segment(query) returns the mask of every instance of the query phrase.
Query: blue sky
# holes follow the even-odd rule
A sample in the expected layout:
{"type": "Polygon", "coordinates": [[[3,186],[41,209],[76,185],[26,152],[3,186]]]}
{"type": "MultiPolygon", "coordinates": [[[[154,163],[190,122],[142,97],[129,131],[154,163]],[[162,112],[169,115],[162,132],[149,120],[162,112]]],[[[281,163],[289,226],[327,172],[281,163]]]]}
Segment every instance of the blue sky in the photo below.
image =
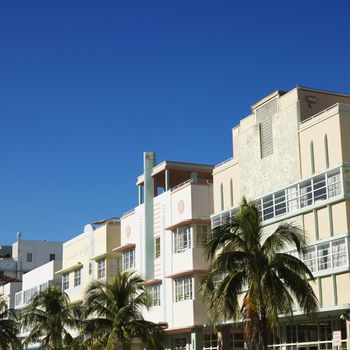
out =
{"type": "Polygon", "coordinates": [[[11,244],[15,239],[16,231],[21,231],[25,239],[67,240],[82,231],[84,224],[111,216],[118,216],[135,206],[137,199],[136,178],[142,171],[142,151],[156,151],[158,160],[166,159],[215,164],[231,156],[231,128],[249,112],[250,105],[276,89],[287,90],[299,85],[350,93],[349,5],[344,1],[244,1],[144,1],[69,0],[55,1],[0,1],[0,215],[1,221],[0,244],[11,244]]]}

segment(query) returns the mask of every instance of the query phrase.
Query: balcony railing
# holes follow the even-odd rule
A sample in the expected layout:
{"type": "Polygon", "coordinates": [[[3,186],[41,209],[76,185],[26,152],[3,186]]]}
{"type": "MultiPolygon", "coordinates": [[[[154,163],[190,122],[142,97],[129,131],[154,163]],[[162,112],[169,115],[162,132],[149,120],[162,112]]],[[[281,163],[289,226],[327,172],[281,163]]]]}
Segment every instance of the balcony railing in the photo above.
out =
{"type": "MultiPolygon", "coordinates": [[[[350,186],[350,170],[343,167],[338,167],[323,173],[318,174],[310,178],[260,198],[255,201],[260,213],[261,221],[267,221],[289,215],[295,214],[304,209],[323,202],[340,197],[345,194],[349,194],[350,186]]],[[[228,218],[235,214],[240,207],[236,206],[219,214],[212,216],[212,228],[217,227],[225,223],[228,218]]]]}

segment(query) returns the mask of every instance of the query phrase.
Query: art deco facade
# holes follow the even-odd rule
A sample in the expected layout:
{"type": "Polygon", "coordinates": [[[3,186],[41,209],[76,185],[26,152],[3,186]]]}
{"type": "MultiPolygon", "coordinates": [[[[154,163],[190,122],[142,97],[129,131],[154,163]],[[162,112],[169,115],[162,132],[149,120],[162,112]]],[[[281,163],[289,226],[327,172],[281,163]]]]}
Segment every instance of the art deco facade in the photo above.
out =
{"type": "MultiPolygon", "coordinates": [[[[350,186],[350,96],[303,88],[296,88],[288,92],[277,91],[252,106],[252,113],[240,121],[239,125],[233,128],[233,157],[215,167],[213,174],[214,186],[214,215],[212,215],[212,227],[218,226],[238,209],[240,200],[243,195],[256,202],[259,207],[266,235],[273,231],[280,222],[287,221],[299,225],[305,232],[308,243],[307,252],[301,258],[314,274],[317,282],[312,285],[320,302],[320,311],[316,321],[310,322],[296,309],[294,320],[285,319],[281,334],[270,339],[271,349],[303,349],[307,350],[332,349],[332,331],[342,330],[342,348],[346,350],[346,342],[350,335],[343,319],[350,309],[350,273],[349,256],[350,204],[349,200],[350,186]]],[[[298,255],[296,251],[289,252],[298,255]]]]}

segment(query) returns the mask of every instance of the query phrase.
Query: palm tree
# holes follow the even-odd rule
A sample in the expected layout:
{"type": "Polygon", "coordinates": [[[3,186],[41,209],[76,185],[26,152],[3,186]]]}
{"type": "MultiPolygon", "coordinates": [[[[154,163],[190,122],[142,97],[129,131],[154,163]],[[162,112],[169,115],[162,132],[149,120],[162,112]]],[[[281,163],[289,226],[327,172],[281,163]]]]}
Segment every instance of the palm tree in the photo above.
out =
{"type": "Polygon", "coordinates": [[[78,305],[70,305],[69,298],[67,294],[62,291],[59,287],[51,287],[36,295],[27,307],[23,310],[21,318],[23,327],[32,329],[22,345],[27,346],[32,343],[40,343],[41,349],[54,350],[68,349],[73,340],[72,331],[78,327],[80,323],[81,309],[78,305]]]}
{"type": "Polygon", "coordinates": [[[11,318],[12,314],[10,310],[8,310],[7,304],[5,300],[0,296],[0,349],[6,350],[11,349],[14,347],[20,346],[20,342],[17,337],[18,329],[18,324],[15,320],[11,318]]]}
{"type": "Polygon", "coordinates": [[[85,323],[83,327],[82,333],[79,341],[87,346],[95,346],[103,348],[107,350],[111,349],[130,350],[132,338],[140,338],[147,345],[149,349],[160,349],[163,333],[158,325],[143,319],[141,309],[148,306],[148,296],[144,281],[134,273],[130,272],[122,272],[117,274],[111,282],[101,281],[93,281],[86,292],[86,301],[84,305],[85,311],[85,323]]]}
{"type": "Polygon", "coordinates": [[[253,202],[249,202],[243,197],[239,211],[223,225],[213,230],[212,234],[207,246],[208,259],[211,261],[208,274],[201,285],[204,298],[208,301],[209,314],[213,324],[219,324],[226,320],[242,320],[245,340],[250,349],[267,349],[268,333],[277,329],[279,314],[292,315],[295,301],[305,314],[313,314],[318,308],[318,301],[309,282],[314,280],[312,273],[304,263],[296,257],[282,252],[295,246],[299,254],[303,254],[305,247],[305,241],[303,231],[294,225],[287,223],[281,223],[270,236],[264,239],[263,231],[258,209],[253,202]],[[243,296],[243,301],[239,301],[243,296]]]}

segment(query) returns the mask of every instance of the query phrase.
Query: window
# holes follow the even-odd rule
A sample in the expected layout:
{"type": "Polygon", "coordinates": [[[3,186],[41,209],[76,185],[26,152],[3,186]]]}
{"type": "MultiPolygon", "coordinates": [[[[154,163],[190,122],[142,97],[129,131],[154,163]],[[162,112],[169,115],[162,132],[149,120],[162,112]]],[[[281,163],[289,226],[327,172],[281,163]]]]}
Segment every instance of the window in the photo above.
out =
{"type": "Polygon", "coordinates": [[[52,261],[55,260],[55,254],[53,253],[51,253],[49,258],[51,262],[52,261]]]}
{"type": "Polygon", "coordinates": [[[27,253],[27,262],[32,262],[33,261],[33,257],[32,253],[27,253]]]}
{"type": "Polygon", "coordinates": [[[312,204],[312,190],[311,179],[300,184],[300,204],[301,208],[305,207],[312,204]]]}
{"type": "Polygon", "coordinates": [[[21,304],[22,302],[22,292],[19,292],[15,294],[15,306],[17,306],[21,304]]]}
{"type": "Polygon", "coordinates": [[[131,250],[123,253],[123,270],[127,270],[130,269],[135,268],[135,250],[131,250]]]}
{"type": "Polygon", "coordinates": [[[208,236],[209,230],[207,225],[197,225],[197,233],[196,237],[197,243],[197,247],[199,247],[201,248],[206,246],[208,241],[208,236]]]}
{"type": "Polygon", "coordinates": [[[191,300],[193,296],[192,289],[192,277],[187,277],[183,278],[180,278],[175,280],[175,300],[176,302],[184,300],[191,300]]]}
{"type": "Polygon", "coordinates": [[[326,183],[325,174],[321,174],[323,175],[316,176],[313,180],[314,194],[314,200],[315,202],[320,201],[327,199],[327,194],[326,183]]]}
{"type": "Polygon", "coordinates": [[[332,243],[332,250],[333,266],[334,268],[344,266],[347,264],[347,256],[345,239],[341,239],[332,243]]]}
{"type": "Polygon", "coordinates": [[[176,338],[174,342],[174,346],[175,350],[186,350],[187,344],[186,338],[176,338]]]}
{"type": "Polygon", "coordinates": [[[190,226],[185,226],[183,227],[178,227],[175,232],[174,237],[174,253],[180,253],[185,251],[189,249],[191,249],[192,244],[191,243],[191,230],[190,226]]]}
{"type": "Polygon", "coordinates": [[[39,291],[42,292],[48,289],[49,287],[49,282],[48,282],[41,284],[39,287],[39,291]]]}
{"type": "Polygon", "coordinates": [[[216,350],[218,347],[218,338],[216,333],[213,333],[209,334],[204,334],[204,345],[203,350],[216,350]]]}
{"type": "Polygon", "coordinates": [[[315,272],[316,270],[316,252],[315,247],[307,247],[305,251],[303,260],[304,264],[308,267],[311,272],[315,272]]]}
{"type": "Polygon", "coordinates": [[[155,245],[154,249],[155,253],[155,259],[161,258],[160,257],[160,236],[159,236],[155,238],[155,245]]]}
{"type": "Polygon", "coordinates": [[[233,350],[244,349],[244,336],[242,332],[238,332],[232,333],[231,331],[230,336],[230,350],[233,350]]]}
{"type": "Polygon", "coordinates": [[[154,285],[149,287],[149,291],[150,305],[151,307],[155,306],[159,306],[160,304],[160,285],[158,284],[159,285],[154,285]]]}
{"type": "Polygon", "coordinates": [[[324,244],[322,244],[317,247],[318,263],[318,269],[321,270],[325,270],[330,268],[331,266],[331,257],[330,244],[328,243],[324,244]]]}
{"type": "Polygon", "coordinates": [[[69,274],[63,274],[62,277],[62,286],[63,290],[69,289],[69,274]]]}
{"type": "Polygon", "coordinates": [[[286,202],[285,191],[280,191],[275,193],[275,215],[276,217],[280,215],[282,215],[286,213],[286,202]]]}
{"type": "Polygon", "coordinates": [[[105,259],[99,259],[97,262],[97,278],[104,278],[106,274],[105,273],[105,261],[106,263],[105,259]]]}
{"type": "Polygon", "coordinates": [[[272,218],[274,217],[274,213],[273,196],[271,195],[264,197],[262,201],[263,201],[263,220],[267,220],[272,218]]]}
{"type": "Polygon", "coordinates": [[[299,208],[298,203],[298,186],[296,185],[291,187],[290,187],[286,189],[287,204],[288,212],[292,212],[298,209],[299,208]]]}
{"type": "Polygon", "coordinates": [[[26,304],[30,302],[32,298],[34,298],[37,294],[37,287],[34,287],[30,289],[24,291],[24,295],[23,300],[24,298],[24,304],[26,304]]]}
{"type": "Polygon", "coordinates": [[[74,271],[74,287],[79,286],[81,283],[81,268],[74,271]]]}
{"type": "Polygon", "coordinates": [[[334,173],[329,173],[328,176],[327,180],[328,182],[328,196],[331,198],[341,194],[341,178],[339,170],[334,173]]]}
{"type": "Polygon", "coordinates": [[[93,271],[93,262],[89,262],[89,275],[92,275],[93,271]]]}

